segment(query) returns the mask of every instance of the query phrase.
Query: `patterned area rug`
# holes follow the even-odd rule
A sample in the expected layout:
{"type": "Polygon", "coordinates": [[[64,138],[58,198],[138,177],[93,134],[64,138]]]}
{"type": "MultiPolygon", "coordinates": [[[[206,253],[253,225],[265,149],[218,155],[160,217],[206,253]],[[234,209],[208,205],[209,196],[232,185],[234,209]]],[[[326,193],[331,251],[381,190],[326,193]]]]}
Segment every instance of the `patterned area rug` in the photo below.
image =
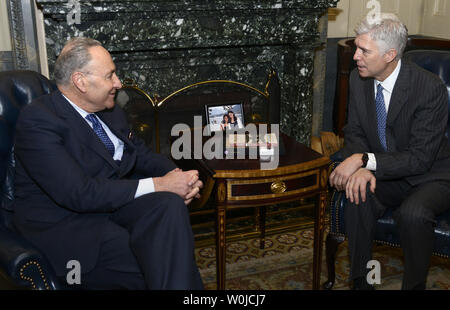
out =
{"type": "MultiPolygon", "coordinates": [[[[278,234],[266,237],[265,248],[261,251],[258,238],[227,243],[226,288],[230,290],[312,290],[313,229],[298,231],[278,234]]],[[[387,290],[395,290],[400,289],[403,270],[401,249],[391,247],[383,245],[375,245],[373,251],[373,259],[379,260],[381,267],[381,284],[376,285],[376,289],[387,290]]],[[[196,249],[196,259],[206,289],[212,290],[216,289],[215,246],[209,246],[196,249]]],[[[433,256],[427,282],[427,289],[450,290],[450,260],[433,256]]],[[[333,290],[347,290],[351,288],[347,278],[349,274],[349,267],[347,247],[346,241],[338,248],[336,263],[336,280],[333,290]]],[[[321,284],[327,280],[327,270],[325,262],[325,246],[323,246],[321,284]]]]}

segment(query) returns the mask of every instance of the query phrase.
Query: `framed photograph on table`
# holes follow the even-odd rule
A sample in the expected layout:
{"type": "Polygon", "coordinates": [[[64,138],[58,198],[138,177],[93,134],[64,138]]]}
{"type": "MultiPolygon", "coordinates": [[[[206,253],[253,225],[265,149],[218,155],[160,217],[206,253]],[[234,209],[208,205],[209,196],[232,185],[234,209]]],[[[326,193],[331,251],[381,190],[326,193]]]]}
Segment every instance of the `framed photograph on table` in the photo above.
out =
{"type": "Polygon", "coordinates": [[[206,115],[207,125],[209,128],[210,132],[219,131],[232,130],[243,129],[245,125],[244,121],[243,104],[238,102],[239,103],[208,105],[205,106],[206,110],[206,115]]]}

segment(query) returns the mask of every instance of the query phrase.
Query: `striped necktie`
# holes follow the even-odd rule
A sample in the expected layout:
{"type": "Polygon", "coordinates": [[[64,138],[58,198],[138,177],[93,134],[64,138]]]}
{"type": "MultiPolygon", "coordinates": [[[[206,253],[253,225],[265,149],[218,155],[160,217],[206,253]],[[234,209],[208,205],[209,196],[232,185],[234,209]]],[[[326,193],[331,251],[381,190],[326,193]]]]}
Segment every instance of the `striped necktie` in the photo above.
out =
{"type": "Polygon", "coordinates": [[[115,149],[114,145],[110,139],[109,138],[101,124],[97,118],[95,114],[87,114],[86,119],[92,123],[94,131],[105,146],[108,151],[111,155],[113,158],[115,150],[115,149]]]}
{"type": "Polygon", "coordinates": [[[383,91],[382,93],[383,88],[380,82],[377,87],[376,99],[375,100],[377,117],[378,131],[378,135],[381,143],[385,151],[387,150],[386,137],[386,119],[387,115],[386,110],[383,93],[383,91]]]}

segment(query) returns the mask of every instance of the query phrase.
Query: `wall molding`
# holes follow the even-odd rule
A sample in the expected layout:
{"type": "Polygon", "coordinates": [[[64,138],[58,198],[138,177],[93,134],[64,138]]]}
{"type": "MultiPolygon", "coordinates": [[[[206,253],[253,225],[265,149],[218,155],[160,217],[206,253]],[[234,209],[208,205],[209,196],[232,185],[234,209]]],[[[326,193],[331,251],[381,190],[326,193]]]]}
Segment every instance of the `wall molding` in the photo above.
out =
{"type": "Polygon", "coordinates": [[[434,1],[433,14],[435,16],[446,16],[446,7],[447,1],[443,0],[436,0],[434,1]]]}
{"type": "Polygon", "coordinates": [[[9,20],[14,69],[21,70],[31,70],[39,72],[41,71],[39,58],[38,43],[36,32],[34,5],[34,0],[6,0],[9,20]]]}
{"type": "Polygon", "coordinates": [[[10,25],[11,41],[12,47],[13,61],[15,69],[27,69],[29,65],[27,57],[25,39],[25,33],[23,19],[22,10],[22,6],[21,2],[12,0],[7,0],[7,6],[9,18],[10,25]]]}

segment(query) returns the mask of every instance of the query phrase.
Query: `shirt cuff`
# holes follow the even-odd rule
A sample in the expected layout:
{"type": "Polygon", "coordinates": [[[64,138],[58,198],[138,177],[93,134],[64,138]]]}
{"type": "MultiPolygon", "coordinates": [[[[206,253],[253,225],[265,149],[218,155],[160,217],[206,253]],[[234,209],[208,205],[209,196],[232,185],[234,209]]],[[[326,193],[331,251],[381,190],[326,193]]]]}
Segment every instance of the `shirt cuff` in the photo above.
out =
{"type": "Polygon", "coordinates": [[[154,181],[153,183],[153,178],[148,178],[144,179],[140,179],[138,185],[135,195],[135,199],[146,194],[155,192],[154,181]]]}
{"type": "Polygon", "coordinates": [[[376,159],[374,153],[367,153],[368,155],[368,161],[366,167],[366,169],[373,171],[376,171],[376,159]]]}

